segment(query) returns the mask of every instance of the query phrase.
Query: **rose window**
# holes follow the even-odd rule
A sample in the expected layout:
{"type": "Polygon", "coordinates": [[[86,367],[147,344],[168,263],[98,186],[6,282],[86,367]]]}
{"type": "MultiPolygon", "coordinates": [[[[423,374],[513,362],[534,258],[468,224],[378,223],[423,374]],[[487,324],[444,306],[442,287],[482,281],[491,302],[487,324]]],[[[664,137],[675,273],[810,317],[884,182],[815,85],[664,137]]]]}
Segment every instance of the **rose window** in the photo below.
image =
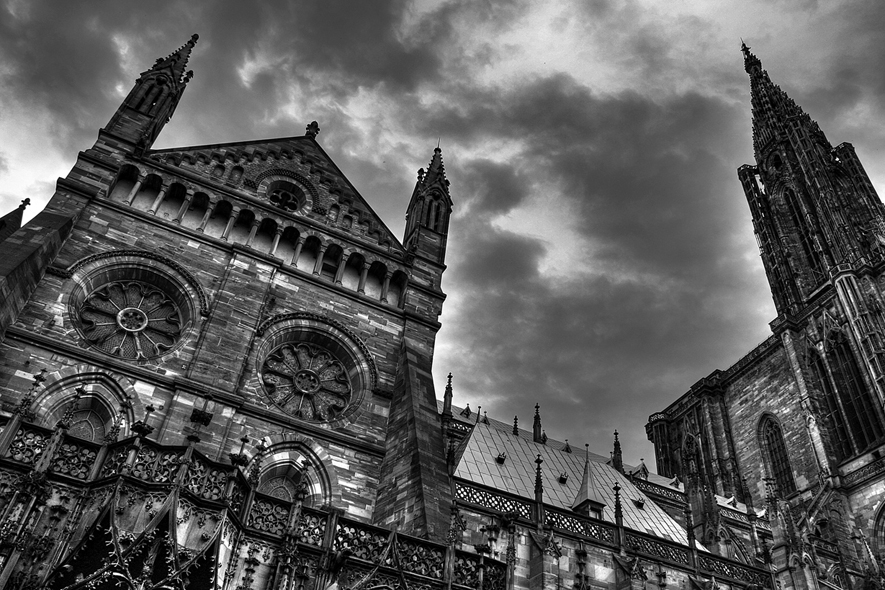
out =
{"type": "Polygon", "coordinates": [[[162,291],[150,285],[135,281],[119,281],[105,284],[86,297],[78,313],[84,336],[89,343],[106,353],[126,359],[140,360],[158,356],[170,350],[181,336],[181,317],[178,305],[162,291]]]}
{"type": "Polygon", "coordinates": [[[277,406],[289,414],[308,421],[321,422],[334,420],[344,411],[351,401],[352,393],[351,383],[344,365],[328,351],[320,347],[303,343],[294,344],[288,343],[275,348],[268,356],[261,369],[262,382],[268,395],[277,406]]]}

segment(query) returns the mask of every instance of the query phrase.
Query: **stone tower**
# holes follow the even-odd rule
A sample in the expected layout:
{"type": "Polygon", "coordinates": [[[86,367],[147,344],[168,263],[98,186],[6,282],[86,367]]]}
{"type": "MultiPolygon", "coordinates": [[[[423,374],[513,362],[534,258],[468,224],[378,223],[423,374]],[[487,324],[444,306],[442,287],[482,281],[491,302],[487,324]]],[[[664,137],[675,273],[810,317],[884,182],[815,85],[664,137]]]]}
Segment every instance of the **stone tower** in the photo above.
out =
{"type": "Polygon", "coordinates": [[[769,76],[748,46],[742,45],[744,65],[750,80],[755,165],[741,166],[737,172],[751,210],[754,230],[778,315],[771,323],[773,335],[725,371],[715,370],[665,410],[652,415],[646,430],[655,446],[659,473],[683,479],[690,488],[692,516],[698,538],[720,548],[729,536],[727,522],[713,498],[716,493],[766,507],[773,544],[761,552],[784,587],[815,588],[820,580],[846,588],[859,582],[882,584],[878,561],[885,550],[885,460],[885,415],[883,411],[885,364],[885,210],[851,144],[832,146],[821,128],[769,76]]]}

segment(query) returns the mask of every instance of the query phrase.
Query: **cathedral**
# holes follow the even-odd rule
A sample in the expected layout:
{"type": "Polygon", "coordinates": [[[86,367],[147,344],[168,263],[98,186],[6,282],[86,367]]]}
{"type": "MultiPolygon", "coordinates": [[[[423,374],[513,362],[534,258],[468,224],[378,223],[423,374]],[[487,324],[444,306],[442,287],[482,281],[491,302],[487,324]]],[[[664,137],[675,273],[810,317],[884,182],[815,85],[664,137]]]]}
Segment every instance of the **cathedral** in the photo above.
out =
{"type": "Polygon", "coordinates": [[[881,585],[875,551],[885,550],[879,506],[884,469],[881,391],[885,226],[882,206],[850,145],[832,148],[817,125],[773,83],[749,49],[743,50],[751,81],[756,165],[739,169],[779,313],[772,337],[727,371],[717,371],[648,422],[659,471],[624,464],[618,438],[603,456],[547,437],[537,405],[530,429],[453,405],[452,379],[439,397],[430,373],[444,295],[441,286],[453,200],[438,146],[405,203],[406,226],[402,240],[392,233],[321,147],[316,121],[301,136],[154,150],[153,143],[173,114],[193,74],[187,66],[197,35],[146,70],[56,190],[47,207],[22,227],[25,201],[0,221],[0,588],[25,590],[476,590],[750,590],[881,585]]]}
{"type": "Polygon", "coordinates": [[[755,165],[740,166],[738,175],[751,210],[756,237],[778,315],[771,323],[772,335],[728,369],[712,372],[664,410],[650,416],[646,431],[655,448],[658,474],[686,482],[696,538],[708,547],[729,542],[731,516],[710,499],[724,496],[763,508],[774,539],[764,556],[780,586],[807,589],[825,586],[881,588],[885,564],[885,427],[885,341],[885,210],[851,144],[832,146],[819,126],[771,79],[758,58],[744,45],[744,65],[750,79],[755,165]]]}

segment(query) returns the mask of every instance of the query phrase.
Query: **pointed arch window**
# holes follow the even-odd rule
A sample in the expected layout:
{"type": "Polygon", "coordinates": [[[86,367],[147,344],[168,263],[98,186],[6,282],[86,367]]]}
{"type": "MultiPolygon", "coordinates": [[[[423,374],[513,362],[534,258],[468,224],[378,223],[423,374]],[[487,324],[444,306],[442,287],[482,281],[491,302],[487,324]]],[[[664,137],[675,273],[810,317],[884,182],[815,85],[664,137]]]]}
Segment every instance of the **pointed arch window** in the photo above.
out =
{"type": "Polygon", "coordinates": [[[772,416],[767,416],[762,419],[759,429],[760,446],[762,447],[768,473],[775,481],[778,491],[784,496],[788,496],[796,491],[795,483],[790,465],[783,433],[780,425],[772,416]]]}
{"type": "Polygon", "coordinates": [[[838,459],[841,460],[852,455],[852,449],[842,413],[840,409],[835,391],[829,378],[822,358],[815,354],[811,364],[814,374],[823,397],[826,414],[826,420],[832,444],[838,459]]]}
{"type": "Polygon", "coordinates": [[[860,453],[881,440],[885,434],[882,422],[881,412],[877,408],[872,395],[863,379],[862,374],[846,337],[843,333],[837,332],[831,336],[827,343],[825,361],[816,355],[811,364],[824,399],[834,449],[839,460],[843,460],[860,453]]]}
{"type": "Polygon", "coordinates": [[[854,440],[855,452],[860,453],[883,437],[883,429],[879,413],[867,388],[848,342],[844,335],[840,333],[829,343],[827,357],[846,424],[854,440]]]}

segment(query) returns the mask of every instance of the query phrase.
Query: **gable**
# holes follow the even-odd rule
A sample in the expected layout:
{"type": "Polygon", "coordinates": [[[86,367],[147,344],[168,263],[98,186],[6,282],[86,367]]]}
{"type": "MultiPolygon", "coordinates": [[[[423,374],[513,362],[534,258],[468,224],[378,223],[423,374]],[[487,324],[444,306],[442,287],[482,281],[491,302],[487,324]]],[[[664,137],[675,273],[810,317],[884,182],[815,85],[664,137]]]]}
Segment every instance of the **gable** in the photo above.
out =
{"type": "Polygon", "coordinates": [[[279,210],[298,216],[309,217],[380,245],[401,249],[401,243],[321,147],[311,137],[300,136],[287,138],[153,150],[148,153],[148,158],[199,176],[205,182],[235,192],[242,192],[258,199],[279,210]]]}

